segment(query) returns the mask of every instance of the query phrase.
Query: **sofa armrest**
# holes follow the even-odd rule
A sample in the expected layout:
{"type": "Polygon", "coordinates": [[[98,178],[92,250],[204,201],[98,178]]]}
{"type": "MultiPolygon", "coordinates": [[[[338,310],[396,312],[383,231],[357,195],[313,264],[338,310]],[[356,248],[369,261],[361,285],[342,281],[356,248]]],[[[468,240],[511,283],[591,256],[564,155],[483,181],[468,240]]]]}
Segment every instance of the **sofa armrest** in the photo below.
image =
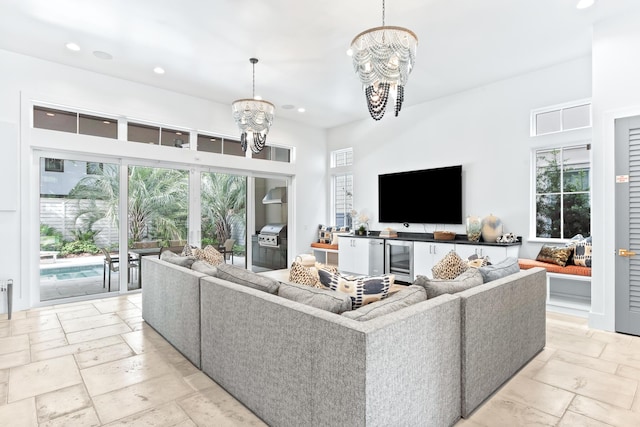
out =
{"type": "Polygon", "coordinates": [[[461,299],[462,393],[462,416],[466,417],[540,351],[544,348],[546,340],[546,270],[536,267],[475,287],[457,294],[461,299]]]}

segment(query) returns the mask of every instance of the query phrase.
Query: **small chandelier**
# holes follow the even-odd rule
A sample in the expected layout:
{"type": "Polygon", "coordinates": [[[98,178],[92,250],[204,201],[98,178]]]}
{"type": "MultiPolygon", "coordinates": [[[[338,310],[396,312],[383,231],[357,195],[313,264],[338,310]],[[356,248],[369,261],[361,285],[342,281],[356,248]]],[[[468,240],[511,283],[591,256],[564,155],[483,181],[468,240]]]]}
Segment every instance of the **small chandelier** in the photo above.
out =
{"type": "Polygon", "coordinates": [[[264,147],[266,142],[266,138],[273,121],[275,110],[275,106],[271,103],[267,101],[255,98],[255,65],[259,60],[256,58],[250,58],[250,61],[253,66],[253,90],[251,99],[239,99],[233,102],[232,107],[232,115],[238,126],[241,133],[241,143],[242,149],[246,152],[248,145],[253,153],[259,153],[264,147]]]}
{"type": "Polygon", "coordinates": [[[353,39],[349,52],[352,56],[354,69],[362,83],[364,89],[369,111],[373,119],[380,120],[384,115],[390,94],[395,100],[395,117],[399,114],[404,98],[404,88],[414,64],[418,41],[417,36],[411,31],[403,27],[391,26],[385,26],[385,0],[382,4],[382,26],[371,28],[360,33],[353,39]]]}

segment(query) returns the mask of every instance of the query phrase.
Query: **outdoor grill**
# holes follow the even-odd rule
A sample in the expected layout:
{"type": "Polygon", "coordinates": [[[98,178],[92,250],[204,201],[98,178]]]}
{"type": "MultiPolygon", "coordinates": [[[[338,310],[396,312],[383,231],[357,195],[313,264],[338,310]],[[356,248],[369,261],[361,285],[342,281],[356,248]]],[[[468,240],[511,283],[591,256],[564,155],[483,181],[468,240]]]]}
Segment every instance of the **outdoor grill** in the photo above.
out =
{"type": "Polygon", "coordinates": [[[258,235],[258,244],[261,246],[268,247],[279,248],[283,238],[287,238],[287,228],[286,224],[266,224],[260,231],[258,235]]]}

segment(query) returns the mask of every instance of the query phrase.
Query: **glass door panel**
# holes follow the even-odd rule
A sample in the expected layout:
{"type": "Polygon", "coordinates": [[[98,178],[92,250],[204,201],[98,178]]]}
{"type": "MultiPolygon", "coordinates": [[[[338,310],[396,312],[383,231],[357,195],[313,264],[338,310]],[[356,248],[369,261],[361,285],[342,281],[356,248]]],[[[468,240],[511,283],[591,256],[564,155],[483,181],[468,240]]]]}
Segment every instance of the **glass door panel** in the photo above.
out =
{"type": "Polygon", "coordinates": [[[118,247],[119,165],[115,164],[71,159],[62,155],[56,158],[40,156],[39,163],[40,189],[40,302],[95,294],[118,291],[118,269],[117,259],[118,247]]]}
{"type": "Polygon", "coordinates": [[[252,264],[250,269],[255,272],[284,269],[288,268],[287,253],[288,206],[287,181],[283,179],[256,177],[254,181],[255,189],[255,207],[254,211],[255,219],[255,233],[251,237],[252,264]]]}
{"type": "Polygon", "coordinates": [[[201,172],[201,181],[200,201],[201,209],[201,248],[212,245],[225,255],[225,262],[234,264],[244,268],[246,264],[246,236],[247,178],[242,176],[210,172],[201,172]]]}
{"type": "Polygon", "coordinates": [[[168,246],[178,246],[186,243],[188,232],[189,180],[188,170],[131,165],[128,169],[128,237],[129,257],[132,264],[131,270],[137,273],[136,277],[131,277],[128,283],[128,290],[141,289],[144,278],[141,263],[142,256],[159,256],[161,247],[168,246]]]}

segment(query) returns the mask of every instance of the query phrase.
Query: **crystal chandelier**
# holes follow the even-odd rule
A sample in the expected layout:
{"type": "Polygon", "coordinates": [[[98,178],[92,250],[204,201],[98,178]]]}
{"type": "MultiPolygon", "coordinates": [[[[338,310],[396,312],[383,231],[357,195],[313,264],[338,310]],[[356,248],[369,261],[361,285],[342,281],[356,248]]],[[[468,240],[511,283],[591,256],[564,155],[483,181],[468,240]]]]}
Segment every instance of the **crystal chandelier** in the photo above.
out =
{"type": "Polygon", "coordinates": [[[232,115],[238,126],[241,133],[241,137],[240,141],[243,150],[246,151],[249,145],[253,153],[259,153],[264,147],[266,142],[266,138],[273,121],[275,110],[275,106],[271,103],[267,101],[255,98],[255,65],[259,60],[255,58],[250,58],[250,61],[253,66],[253,90],[251,99],[239,99],[233,102],[232,107],[232,115]]]}
{"type": "Polygon", "coordinates": [[[354,69],[361,81],[364,89],[369,111],[373,119],[379,120],[383,117],[390,96],[395,99],[395,113],[397,117],[404,99],[404,88],[414,64],[418,41],[417,36],[411,31],[403,27],[391,26],[385,26],[385,0],[382,1],[382,26],[371,28],[360,33],[353,39],[349,52],[352,56],[354,69]]]}

